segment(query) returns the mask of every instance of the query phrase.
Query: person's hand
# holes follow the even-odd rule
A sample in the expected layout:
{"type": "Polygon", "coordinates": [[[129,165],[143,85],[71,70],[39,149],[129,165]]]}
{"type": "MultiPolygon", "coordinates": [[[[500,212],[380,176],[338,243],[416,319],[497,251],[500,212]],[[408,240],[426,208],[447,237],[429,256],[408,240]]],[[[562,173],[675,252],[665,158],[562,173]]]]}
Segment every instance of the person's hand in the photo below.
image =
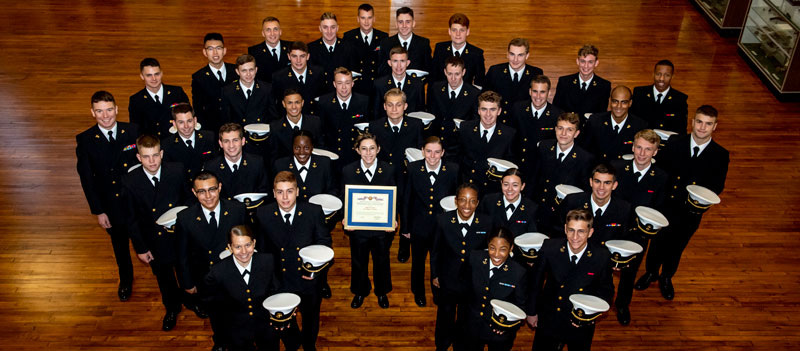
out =
{"type": "Polygon", "coordinates": [[[433,279],[432,278],[432,283],[436,288],[440,288],[438,277],[433,279]]]}
{"type": "Polygon", "coordinates": [[[537,315],[529,316],[527,316],[526,321],[530,328],[536,328],[538,325],[538,313],[537,315]]]}
{"type": "Polygon", "coordinates": [[[105,229],[108,229],[112,227],[110,221],[106,213],[102,213],[98,215],[97,216],[97,221],[100,226],[105,229]]]}
{"type": "Polygon", "coordinates": [[[139,260],[146,264],[149,264],[152,260],[153,262],[154,258],[151,252],[149,251],[146,252],[141,254],[137,254],[139,260]]]}
{"type": "Polygon", "coordinates": [[[303,275],[302,276],[301,275],[302,279],[308,280],[311,281],[309,280],[314,280],[314,277],[311,277],[303,275]]]}
{"type": "Polygon", "coordinates": [[[185,289],[186,292],[190,294],[195,294],[197,293],[197,289],[196,286],[189,289],[185,289]]]}
{"type": "Polygon", "coordinates": [[[402,233],[401,235],[406,238],[409,239],[410,239],[411,235],[410,233],[402,233]]]}
{"type": "Polygon", "coordinates": [[[496,334],[499,335],[503,335],[505,331],[497,329],[493,328],[490,329],[496,334]]]}

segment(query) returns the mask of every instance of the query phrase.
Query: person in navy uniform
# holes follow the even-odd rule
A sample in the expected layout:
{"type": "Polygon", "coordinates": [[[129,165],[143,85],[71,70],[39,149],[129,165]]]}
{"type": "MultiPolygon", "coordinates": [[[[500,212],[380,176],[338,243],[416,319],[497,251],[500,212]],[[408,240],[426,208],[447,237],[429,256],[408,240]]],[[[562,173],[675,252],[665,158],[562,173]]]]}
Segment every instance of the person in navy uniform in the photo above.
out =
{"type": "Polygon", "coordinates": [[[674,64],[668,60],[660,60],[655,64],[654,73],[654,85],[635,87],[633,91],[633,98],[636,104],[630,108],[632,113],[647,121],[649,128],[660,129],[675,132],[679,134],[685,134],[688,115],[687,95],[671,87],[671,81],[674,75],[674,64]]]}
{"type": "MultiPolygon", "coordinates": [[[[662,211],[668,177],[665,171],[652,162],[658,151],[660,140],[659,136],[651,129],[644,129],[635,135],[632,149],[634,157],[633,161],[618,160],[612,161],[612,165],[617,171],[618,186],[614,193],[631,204],[631,209],[635,210],[639,206],[645,206],[662,211]]],[[[638,226],[632,223],[627,231],[632,234],[630,239],[640,244],[644,249],[643,253],[629,263],[629,267],[624,269],[620,273],[620,280],[615,305],[617,312],[617,319],[621,325],[628,325],[631,320],[629,307],[634,289],[634,283],[639,266],[650,242],[638,230],[638,226]]]]}
{"type": "Polygon", "coordinates": [[[178,103],[171,111],[173,125],[177,131],[175,135],[167,137],[161,140],[162,149],[164,150],[164,162],[178,162],[182,163],[186,172],[185,177],[188,183],[191,183],[193,179],[202,169],[203,164],[217,155],[218,145],[216,145],[213,132],[205,130],[195,130],[198,122],[195,116],[193,107],[187,103],[178,103]]]}
{"type": "Polygon", "coordinates": [[[410,63],[409,54],[403,47],[396,47],[391,49],[389,63],[392,73],[381,76],[374,82],[374,90],[372,98],[373,102],[373,119],[378,119],[385,116],[384,103],[383,96],[391,89],[397,88],[403,91],[406,97],[407,109],[410,112],[422,111],[425,109],[424,90],[424,82],[419,78],[408,74],[406,70],[410,63]]]}
{"type": "Polygon", "coordinates": [[[140,78],[145,82],[145,88],[130,96],[128,108],[130,122],[138,125],[142,134],[152,134],[159,138],[168,137],[171,117],[169,110],[173,104],[181,102],[190,102],[182,87],[162,84],[162,72],[159,61],[154,58],[145,58],[140,63],[140,78]]]}
{"type": "Polygon", "coordinates": [[[577,113],[584,120],[584,114],[591,113],[605,112],[608,108],[608,97],[611,91],[611,83],[595,74],[595,69],[599,63],[599,51],[595,46],[586,44],[578,50],[578,57],[576,61],[579,71],[575,74],[559,77],[555,95],[553,99],[553,103],[564,111],[577,113]]]}
{"type": "Polygon", "coordinates": [[[568,297],[573,294],[586,294],[596,296],[610,303],[614,295],[613,278],[609,262],[611,255],[607,248],[589,240],[594,232],[592,215],[589,209],[580,209],[568,211],[564,228],[566,237],[554,238],[545,241],[539,253],[539,262],[535,266],[535,271],[530,285],[526,311],[528,324],[536,329],[532,349],[536,351],[560,350],[562,345],[567,345],[570,351],[590,350],[592,340],[596,325],[577,326],[570,321],[572,305],[568,297]]]}
{"type": "Polygon", "coordinates": [[[281,158],[276,160],[272,168],[275,174],[284,171],[288,171],[294,174],[297,182],[298,190],[297,197],[299,201],[307,202],[313,195],[322,194],[338,195],[338,189],[334,186],[331,167],[331,161],[328,157],[312,154],[314,147],[313,139],[313,134],[306,130],[300,130],[294,133],[293,144],[292,149],[293,155],[281,158]]]}
{"type": "MultiPolygon", "coordinates": [[[[354,296],[350,306],[355,309],[360,307],[372,288],[368,273],[369,259],[371,253],[373,261],[374,292],[381,308],[388,308],[390,303],[387,295],[392,289],[389,250],[394,237],[395,229],[384,231],[356,230],[343,230],[349,237],[351,256],[351,284],[350,289],[354,296]]],[[[358,185],[397,186],[396,173],[393,166],[377,158],[381,149],[375,136],[368,131],[358,137],[354,147],[361,160],[345,165],[342,171],[342,183],[340,190],[341,196],[346,196],[345,185],[351,184],[358,185]]]]}
{"type": "Polygon", "coordinates": [[[349,69],[355,69],[357,66],[356,62],[355,49],[351,44],[351,42],[337,37],[339,27],[336,15],[331,12],[326,12],[321,15],[319,29],[322,34],[321,38],[308,44],[310,59],[310,64],[323,67],[323,92],[333,92],[334,70],[339,67],[345,67],[349,69]]]}
{"type": "Polygon", "coordinates": [[[212,327],[214,346],[211,351],[222,350],[231,342],[226,339],[225,324],[220,315],[219,306],[207,303],[212,296],[210,288],[205,283],[205,277],[213,266],[220,263],[220,253],[226,250],[228,235],[233,227],[247,223],[246,207],[238,201],[221,200],[219,196],[222,185],[213,173],[204,171],[199,173],[192,183],[192,192],[199,201],[178,214],[175,227],[179,280],[180,286],[183,287],[198,310],[205,312],[208,316],[212,327]]]}
{"type": "Polygon", "coordinates": [[[537,219],[538,207],[536,203],[528,198],[523,196],[522,192],[527,184],[523,181],[524,175],[518,168],[510,168],[504,172],[501,182],[501,193],[496,193],[486,194],[483,198],[480,205],[479,212],[490,215],[495,226],[501,226],[509,230],[512,234],[512,240],[522,234],[532,232],[537,232],[537,219]]]}
{"type": "Polygon", "coordinates": [[[412,265],[411,270],[411,290],[414,295],[416,304],[421,307],[426,306],[427,302],[425,291],[425,269],[427,256],[432,247],[436,220],[437,216],[443,212],[440,206],[440,199],[455,193],[459,175],[458,164],[454,162],[448,162],[443,159],[445,152],[442,141],[436,135],[426,138],[422,150],[424,159],[408,163],[408,190],[403,193],[403,210],[401,214],[401,223],[400,232],[402,236],[410,240],[412,265]]]}
{"type": "Polygon", "coordinates": [[[427,103],[429,110],[436,118],[425,130],[425,134],[439,136],[448,151],[447,159],[454,160],[458,158],[460,147],[458,137],[458,130],[453,119],[472,120],[477,118],[477,99],[481,91],[471,84],[464,81],[465,68],[463,60],[459,57],[452,57],[446,58],[444,72],[445,80],[433,82],[428,86],[427,103]]]}
{"type": "Polygon", "coordinates": [[[396,10],[396,20],[397,34],[384,39],[380,44],[380,64],[382,65],[379,69],[378,76],[386,75],[391,73],[391,68],[388,63],[391,58],[391,50],[399,46],[405,49],[408,53],[408,59],[410,63],[409,69],[415,69],[429,72],[431,63],[431,53],[430,40],[413,32],[416,24],[414,17],[414,10],[408,7],[402,7],[396,10]]]}
{"type": "Polygon", "coordinates": [[[237,225],[232,228],[227,236],[227,247],[233,254],[211,267],[208,274],[203,280],[211,292],[208,304],[219,305],[220,319],[225,327],[226,339],[231,341],[227,348],[232,351],[279,350],[278,332],[270,325],[270,316],[268,311],[262,307],[264,300],[277,292],[280,284],[276,275],[275,259],[271,253],[255,252],[256,236],[248,225],[237,225]]]}
{"type": "Polygon", "coordinates": [[[208,64],[192,74],[192,104],[195,110],[197,119],[205,129],[215,133],[223,123],[222,109],[223,103],[223,87],[231,83],[239,78],[235,71],[237,67],[233,64],[224,62],[227,49],[224,45],[223,35],[219,33],[207,33],[204,38],[203,56],[208,60],[208,64]]]}
{"type": "Polygon", "coordinates": [[[543,74],[542,68],[526,64],[530,54],[530,46],[528,40],[524,38],[514,38],[508,43],[507,63],[501,63],[491,66],[487,72],[483,87],[483,91],[495,91],[503,97],[503,112],[500,117],[500,122],[506,124],[510,123],[510,112],[515,103],[527,100],[529,96],[527,88],[531,86],[531,80],[535,77],[543,74]]]}
{"type": "Polygon", "coordinates": [[[537,149],[540,142],[547,139],[555,139],[556,120],[564,111],[547,101],[551,85],[550,79],[543,75],[538,75],[530,79],[529,100],[519,101],[513,104],[509,125],[517,131],[514,148],[519,151],[519,165],[521,170],[531,176],[538,159],[537,149]]]}
{"type": "Polygon", "coordinates": [[[253,56],[247,54],[237,57],[235,71],[240,78],[223,88],[223,114],[225,123],[238,123],[244,125],[255,123],[267,123],[275,118],[275,108],[270,84],[256,79],[257,71],[256,61],[253,56]]]}
{"type": "Polygon", "coordinates": [[[509,230],[503,227],[495,227],[487,237],[487,250],[476,250],[471,254],[469,262],[470,276],[470,286],[469,311],[466,334],[469,341],[468,350],[477,351],[483,351],[485,346],[492,351],[508,351],[512,349],[518,328],[500,332],[493,330],[492,325],[492,318],[493,308],[489,301],[496,299],[511,303],[521,308],[525,307],[528,292],[527,287],[528,281],[526,268],[515,261],[508,259],[513,249],[514,234],[509,230]]]}
{"type": "Polygon", "coordinates": [[[299,91],[290,88],[284,91],[281,103],[285,112],[285,117],[274,121],[270,124],[269,141],[269,152],[271,152],[270,160],[276,160],[280,158],[292,155],[293,134],[302,130],[309,131],[315,138],[314,144],[325,145],[321,137],[322,133],[322,122],[319,116],[304,114],[303,109],[305,102],[299,91]]]}
{"type": "Polygon", "coordinates": [[[381,64],[380,55],[380,44],[383,39],[388,38],[387,33],[373,27],[375,19],[373,6],[368,3],[362,3],[358,8],[357,19],[360,26],[344,33],[343,39],[349,41],[354,48],[358,64],[354,71],[358,72],[362,75],[358,81],[356,81],[354,89],[361,94],[370,95],[371,88],[378,75],[378,70],[381,64]]]}
{"type": "Polygon", "coordinates": [[[290,46],[293,41],[281,40],[282,31],[279,19],[269,15],[262,20],[262,29],[261,33],[265,41],[254,45],[248,48],[248,54],[255,57],[258,69],[256,79],[268,83],[272,83],[272,74],[290,64],[288,55],[290,46]]]}
{"type": "Polygon", "coordinates": [[[431,67],[431,77],[430,81],[436,81],[445,80],[444,73],[446,66],[446,60],[451,57],[458,57],[464,60],[466,72],[463,78],[467,83],[471,84],[482,85],[485,77],[485,63],[483,50],[467,42],[467,38],[469,35],[469,18],[464,14],[460,13],[456,13],[449,18],[448,25],[448,32],[451,40],[437,43],[435,46],[431,67]]]}
{"type": "Polygon", "coordinates": [[[227,186],[221,190],[221,197],[231,201],[235,195],[246,193],[264,193],[269,191],[268,174],[266,166],[262,157],[242,151],[246,142],[242,126],[236,123],[227,123],[220,128],[218,140],[219,145],[222,150],[222,154],[204,163],[203,169],[214,173],[221,182],[227,186]]]}
{"type": "Polygon", "coordinates": [[[436,350],[446,351],[452,344],[454,350],[463,350],[467,347],[465,334],[470,292],[470,274],[469,265],[471,254],[476,250],[486,249],[487,237],[492,228],[491,216],[476,212],[479,204],[478,188],[472,183],[463,183],[456,189],[455,210],[438,215],[431,254],[431,273],[434,301],[437,305],[437,316],[435,328],[435,338],[436,350]]]}
{"type": "MultiPolygon", "coordinates": [[[[369,122],[370,108],[368,96],[353,91],[354,83],[351,71],[344,67],[339,67],[334,72],[334,82],[335,92],[320,96],[319,109],[322,125],[322,133],[321,137],[329,151],[336,153],[340,158],[337,164],[346,165],[358,159],[358,154],[353,151],[352,147],[359,133],[356,124],[369,122]]],[[[335,170],[336,179],[339,179],[340,170],[335,170]]]]}
{"type": "Polygon", "coordinates": [[[665,215],[671,224],[659,233],[654,240],[646,261],[646,273],[636,282],[637,289],[644,290],[654,281],[658,280],[662,296],[668,300],[674,299],[674,288],[672,284],[672,278],[676,273],[681,256],[689,241],[698,228],[702,219],[702,214],[691,213],[685,208],[688,195],[686,185],[700,185],[719,195],[724,189],[730,157],[727,150],[712,139],[712,135],[718,124],[718,111],[711,105],[702,105],[696,110],[692,125],[692,134],[672,136],[658,159],[658,164],[669,174],[668,191],[665,206],[665,215]]]}
{"type": "Polygon", "coordinates": [[[276,202],[258,208],[256,219],[258,225],[259,237],[263,238],[262,244],[257,245],[258,251],[271,252],[275,257],[275,266],[281,282],[280,292],[296,293],[301,299],[299,310],[302,317],[302,331],[300,335],[292,332],[282,336],[287,349],[296,349],[295,345],[302,344],[304,350],[316,350],[316,341],[319,331],[319,317],[322,298],[320,294],[321,289],[319,275],[312,278],[303,276],[302,260],[299,255],[300,249],[310,245],[322,245],[330,247],[332,243],[329,231],[325,228],[323,211],[320,206],[304,202],[297,202],[298,184],[293,172],[283,171],[276,175],[273,182],[273,192],[276,202]]]}
{"type": "Polygon", "coordinates": [[[550,219],[556,206],[556,194],[555,187],[560,184],[565,184],[574,186],[587,190],[589,187],[586,180],[590,178],[590,173],[595,162],[593,156],[575,143],[575,139],[580,133],[580,119],[576,113],[565,112],[558,116],[556,127],[556,140],[542,140],[537,149],[538,155],[532,183],[534,184],[532,197],[539,205],[540,210],[538,227],[544,230],[552,227],[550,219]]]}
{"type": "Polygon", "coordinates": [[[176,251],[176,236],[172,230],[156,224],[157,219],[169,209],[188,203],[190,198],[189,185],[185,180],[183,166],[179,163],[162,163],[163,154],[159,139],[151,135],[142,135],[136,139],[137,158],[142,164],[141,169],[135,169],[122,176],[123,191],[120,197],[127,206],[126,218],[132,243],[140,261],[150,266],[156,278],[166,312],[162,325],[163,331],[170,331],[175,327],[182,303],[194,311],[201,318],[205,318],[205,313],[184,297],[176,279],[177,258],[176,251]]]}
{"type": "Polygon", "coordinates": [[[629,88],[623,85],[619,85],[613,89],[609,99],[611,110],[607,112],[595,113],[590,116],[584,127],[579,141],[585,149],[593,153],[596,159],[606,161],[621,159],[624,154],[628,154],[633,143],[633,137],[639,131],[647,127],[647,122],[630,113],[629,109],[633,103],[631,99],[631,92],[629,88]]]}
{"type": "MultiPolygon", "coordinates": [[[[289,48],[289,59],[291,64],[273,73],[273,94],[276,102],[283,99],[284,93],[287,89],[293,89],[299,92],[303,98],[303,100],[308,102],[303,109],[304,114],[316,115],[316,98],[325,93],[327,88],[324,84],[324,69],[320,66],[309,64],[310,55],[308,47],[304,42],[296,41],[291,44],[289,48]]],[[[283,115],[285,112],[279,105],[277,111],[277,115],[283,115]]]]}
{"type": "Polygon", "coordinates": [[[118,296],[121,301],[126,301],[132,296],[133,268],[130,256],[129,237],[126,228],[125,210],[118,198],[122,189],[121,179],[129,167],[137,163],[135,141],[138,136],[138,129],[136,125],[117,121],[118,107],[112,94],[106,91],[96,91],[91,98],[91,112],[96,124],[76,136],[77,170],[83,191],[91,212],[96,218],[98,225],[106,231],[110,237],[119,275],[118,296]]]}
{"type": "Polygon", "coordinates": [[[511,148],[516,131],[512,128],[497,122],[497,118],[502,113],[501,104],[502,99],[497,93],[490,91],[482,92],[478,98],[480,119],[462,122],[459,131],[459,136],[463,150],[460,167],[463,180],[477,185],[481,194],[497,191],[500,187],[494,182],[490,184],[486,173],[489,168],[487,158],[497,158],[511,161],[514,159],[511,148]]]}

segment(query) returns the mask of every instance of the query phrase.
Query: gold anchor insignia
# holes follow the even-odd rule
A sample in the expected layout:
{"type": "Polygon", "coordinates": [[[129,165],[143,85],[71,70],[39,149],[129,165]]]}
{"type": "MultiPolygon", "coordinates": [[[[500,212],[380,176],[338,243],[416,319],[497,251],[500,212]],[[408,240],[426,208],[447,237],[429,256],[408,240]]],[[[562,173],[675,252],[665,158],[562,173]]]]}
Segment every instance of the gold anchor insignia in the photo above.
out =
{"type": "Polygon", "coordinates": [[[577,158],[577,153],[573,153],[572,158],[575,158],[573,159],[577,158]]]}
{"type": "Polygon", "coordinates": [[[360,174],[361,173],[361,169],[360,168],[356,168],[356,174],[360,174]]]}
{"type": "Polygon", "coordinates": [[[530,112],[530,106],[526,107],[525,111],[528,112],[530,112]]]}
{"type": "Polygon", "coordinates": [[[302,211],[300,211],[299,213],[298,211],[298,216],[301,216],[302,215],[302,211]]]}
{"type": "Polygon", "coordinates": [[[289,164],[289,168],[292,169],[294,168],[294,165],[293,164],[289,164]]]}
{"type": "Polygon", "coordinates": [[[649,93],[645,95],[648,97],[652,97],[651,96],[649,93]]]}
{"type": "Polygon", "coordinates": [[[474,222],[477,224],[479,223],[478,217],[477,219],[476,217],[474,222]]]}
{"type": "Polygon", "coordinates": [[[508,271],[508,266],[507,264],[503,266],[503,271],[507,271],[506,272],[508,271]]]}
{"type": "Polygon", "coordinates": [[[387,128],[388,128],[388,122],[385,122],[384,127],[387,128]]]}
{"type": "Polygon", "coordinates": [[[468,96],[468,93],[465,89],[463,94],[464,96],[468,96]]]}
{"type": "Polygon", "coordinates": [[[421,166],[420,169],[421,172],[425,172],[425,167],[423,166],[421,166]]]}
{"type": "Polygon", "coordinates": [[[452,224],[456,223],[455,217],[452,217],[451,219],[451,223],[454,223],[452,224]]]}
{"type": "Polygon", "coordinates": [[[243,166],[247,166],[247,161],[245,160],[243,160],[242,163],[243,166]]]}
{"type": "Polygon", "coordinates": [[[588,203],[584,203],[584,209],[588,209],[588,203]]]}
{"type": "Polygon", "coordinates": [[[292,72],[290,71],[288,75],[288,77],[292,77],[292,72]]]}
{"type": "Polygon", "coordinates": [[[650,174],[651,176],[655,176],[655,171],[653,170],[651,170],[650,174]]]}
{"type": "Polygon", "coordinates": [[[564,251],[565,253],[565,248],[567,247],[563,246],[558,250],[563,253],[564,251]]]}
{"type": "Polygon", "coordinates": [[[333,103],[336,103],[336,101],[337,103],[336,98],[334,98],[330,101],[333,103]]]}
{"type": "Polygon", "coordinates": [[[551,151],[553,151],[555,149],[555,145],[551,147],[550,150],[551,151]]]}
{"type": "Polygon", "coordinates": [[[488,259],[486,258],[484,258],[482,262],[484,264],[488,264],[488,259]]]}
{"type": "Polygon", "coordinates": [[[668,96],[667,99],[670,100],[673,98],[670,96],[668,96]]]}
{"type": "Polygon", "coordinates": [[[625,171],[630,171],[630,165],[628,165],[625,167],[625,171]]]}
{"type": "Polygon", "coordinates": [[[257,82],[255,88],[258,89],[260,88],[258,84],[257,82]]]}
{"type": "Polygon", "coordinates": [[[262,51],[265,52],[266,52],[266,48],[263,48],[262,51]]]}
{"type": "Polygon", "coordinates": [[[525,70],[525,75],[530,75],[530,73],[528,69],[525,70]]]}
{"type": "Polygon", "coordinates": [[[441,91],[444,92],[445,92],[445,87],[443,86],[441,91]]]}
{"type": "Polygon", "coordinates": [[[442,165],[442,169],[440,170],[445,171],[446,171],[446,169],[444,165],[442,165]]]}
{"type": "Polygon", "coordinates": [[[146,93],[143,97],[146,99],[148,99],[146,98],[148,97],[146,93]]]}
{"type": "Polygon", "coordinates": [[[406,121],[405,123],[404,121],[403,126],[406,127],[408,126],[406,121]]]}
{"type": "Polygon", "coordinates": [[[226,211],[222,214],[224,215],[228,215],[228,211],[226,211]]]}
{"type": "Polygon", "coordinates": [[[96,133],[95,138],[99,138],[98,139],[101,137],[97,134],[96,133]]]}
{"type": "Polygon", "coordinates": [[[167,95],[170,95],[171,93],[171,91],[167,91],[167,95]]]}
{"type": "Polygon", "coordinates": [[[631,128],[630,123],[629,126],[628,124],[626,128],[629,129],[631,128]]]}
{"type": "Polygon", "coordinates": [[[547,110],[545,113],[546,116],[550,116],[550,110],[547,110]]]}
{"type": "Polygon", "coordinates": [[[478,130],[478,126],[475,126],[473,130],[475,132],[479,131],[478,130]]]}
{"type": "Polygon", "coordinates": [[[312,168],[317,168],[317,166],[316,162],[312,162],[312,168]]]}
{"type": "Polygon", "coordinates": [[[202,140],[203,136],[203,135],[198,133],[197,135],[199,139],[200,137],[202,140]]]}
{"type": "Polygon", "coordinates": [[[469,53],[468,49],[465,49],[464,52],[465,54],[469,54],[469,53]]]}
{"type": "Polygon", "coordinates": [[[501,206],[501,200],[498,200],[497,202],[497,206],[501,206]]]}
{"type": "Polygon", "coordinates": [[[502,130],[498,129],[497,132],[498,137],[500,135],[502,135],[502,130]]]}
{"type": "Polygon", "coordinates": [[[574,79],[573,82],[573,84],[577,84],[577,79],[574,79]]]}
{"type": "Polygon", "coordinates": [[[605,126],[609,125],[607,121],[603,123],[605,124],[603,125],[607,125],[605,126]]]}
{"type": "Polygon", "coordinates": [[[504,73],[508,73],[508,69],[506,67],[503,72],[504,73]]]}
{"type": "Polygon", "coordinates": [[[382,169],[380,168],[378,168],[377,171],[377,173],[382,173],[382,169]]]}
{"type": "Polygon", "coordinates": [[[520,208],[521,211],[525,211],[525,209],[524,205],[521,205],[520,208]]]}
{"type": "Polygon", "coordinates": [[[196,219],[197,221],[201,221],[201,217],[198,216],[196,219]]]}
{"type": "Polygon", "coordinates": [[[209,72],[206,72],[206,75],[209,76],[210,75],[209,72]]]}
{"type": "Polygon", "coordinates": [[[240,91],[240,86],[237,85],[235,88],[237,91],[240,91]]]}
{"type": "Polygon", "coordinates": [[[180,139],[176,137],[175,139],[175,143],[178,143],[178,139],[180,139]]]}
{"type": "Polygon", "coordinates": [[[588,257],[592,257],[592,252],[591,251],[587,251],[587,255],[588,257]]]}
{"type": "Polygon", "coordinates": [[[592,86],[596,86],[597,85],[595,80],[594,82],[593,80],[592,85],[592,86]]]}
{"type": "Polygon", "coordinates": [[[220,169],[225,169],[225,167],[223,163],[220,164],[220,169]]]}
{"type": "Polygon", "coordinates": [[[286,127],[287,126],[285,122],[281,125],[284,127],[286,127]]]}
{"type": "Polygon", "coordinates": [[[125,130],[123,129],[119,132],[122,134],[126,133],[125,132],[125,130]]]}
{"type": "Polygon", "coordinates": [[[278,214],[277,210],[276,212],[275,210],[274,215],[277,216],[278,214]]]}

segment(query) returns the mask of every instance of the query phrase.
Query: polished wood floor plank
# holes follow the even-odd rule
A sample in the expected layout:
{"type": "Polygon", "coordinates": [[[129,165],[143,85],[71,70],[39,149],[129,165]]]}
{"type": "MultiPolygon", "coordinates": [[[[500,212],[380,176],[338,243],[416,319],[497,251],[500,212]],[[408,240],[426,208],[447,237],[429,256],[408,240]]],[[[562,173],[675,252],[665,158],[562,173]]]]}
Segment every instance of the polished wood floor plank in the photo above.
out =
{"type": "MultiPolygon", "coordinates": [[[[78,2],[33,0],[18,4],[7,4],[0,14],[0,152],[5,156],[0,165],[0,221],[0,349],[31,350],[193,350],[210,348],[210,325],[189,313],[182,313],[174,332],[159,331],[163,309],[156,284],[148,268],[136,261],[134,293],[130,302],[118,303],[111,243],[90,214],[75,171],[74,136],[91,125],[89,96],[98,89],[110,90],[118,100],[121,120],[127,120],[127,97],[142,87],[137,64],[146,55],[160,59],[165,83],[180,85],[190,94],[190,74],[206,63],[200,51],[204,33],[217,30],[225,35],[228,62],[260,40],[260,21],[267,14],[281,18],[284,39],[310,41],[319,37],[317,20],[322,11],[336,12],[342,32],[355,27],[357,1],[266,1],[226,3],[205,1],[141,2],[78,2]]],[[[529,63],[540,67],[553,79],[574,72],[577,47],[592,42],[600,48],[599,76],[630,87],[652,83],[652,65],[661,58],[671,59],[677,67],[672,86],[689,94],[690,109],[708,102],[720,110],[719,126],[714,138],[731,151],[731,163],[722,203],[712,208],[687,249],[675,280],[676,300],[663,301],[656,286],[633,296],[631,326],[621,327],[612,312],[603,317],[595,335],[594,350],[780,350],[800,347],[800,260],[797,253],[800,242],[800,103],[778,103],[736,52],[736,38],[721,38],[686,0],[530,1],[469,1],[438,3],[419,1],[375,2],[377,28],[394,33],[394,10],[407,4],[416,11],[416,32],[436,42],[447,40],[447,18],[454,12],[464,12],[472,19],[469,41],[485,50],[486,66],[504,61],[507,42],[513,37],[528,37],[533,45],[529,63]]],[[[432,350],[435,307],[416,308],[409,287],[410,264],[392,263],[394,289],[389,310],[380,309],[371,295],[360,310],[349,309],[349,245],[339,229],[333,234],[337,262],[329,273],[334,297],[323,302],[319,350],[432,350]]],[[[520,330],[514,350],[530,350],[533,332],[520,330]]]]}

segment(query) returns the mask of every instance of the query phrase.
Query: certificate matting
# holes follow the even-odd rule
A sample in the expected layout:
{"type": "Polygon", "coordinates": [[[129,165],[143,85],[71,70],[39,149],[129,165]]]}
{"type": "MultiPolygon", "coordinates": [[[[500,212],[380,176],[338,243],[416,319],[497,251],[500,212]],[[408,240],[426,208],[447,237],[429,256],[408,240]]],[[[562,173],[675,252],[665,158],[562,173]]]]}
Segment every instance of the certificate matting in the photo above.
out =
{"type": "Polygon", "coordinates": [[[348,185],[345,185],[345,190],[344,219],[345,217],[344,229],[351,230],[390,230],[396,228],[396,196],[397,188],[393,186],[348,185]]]}

